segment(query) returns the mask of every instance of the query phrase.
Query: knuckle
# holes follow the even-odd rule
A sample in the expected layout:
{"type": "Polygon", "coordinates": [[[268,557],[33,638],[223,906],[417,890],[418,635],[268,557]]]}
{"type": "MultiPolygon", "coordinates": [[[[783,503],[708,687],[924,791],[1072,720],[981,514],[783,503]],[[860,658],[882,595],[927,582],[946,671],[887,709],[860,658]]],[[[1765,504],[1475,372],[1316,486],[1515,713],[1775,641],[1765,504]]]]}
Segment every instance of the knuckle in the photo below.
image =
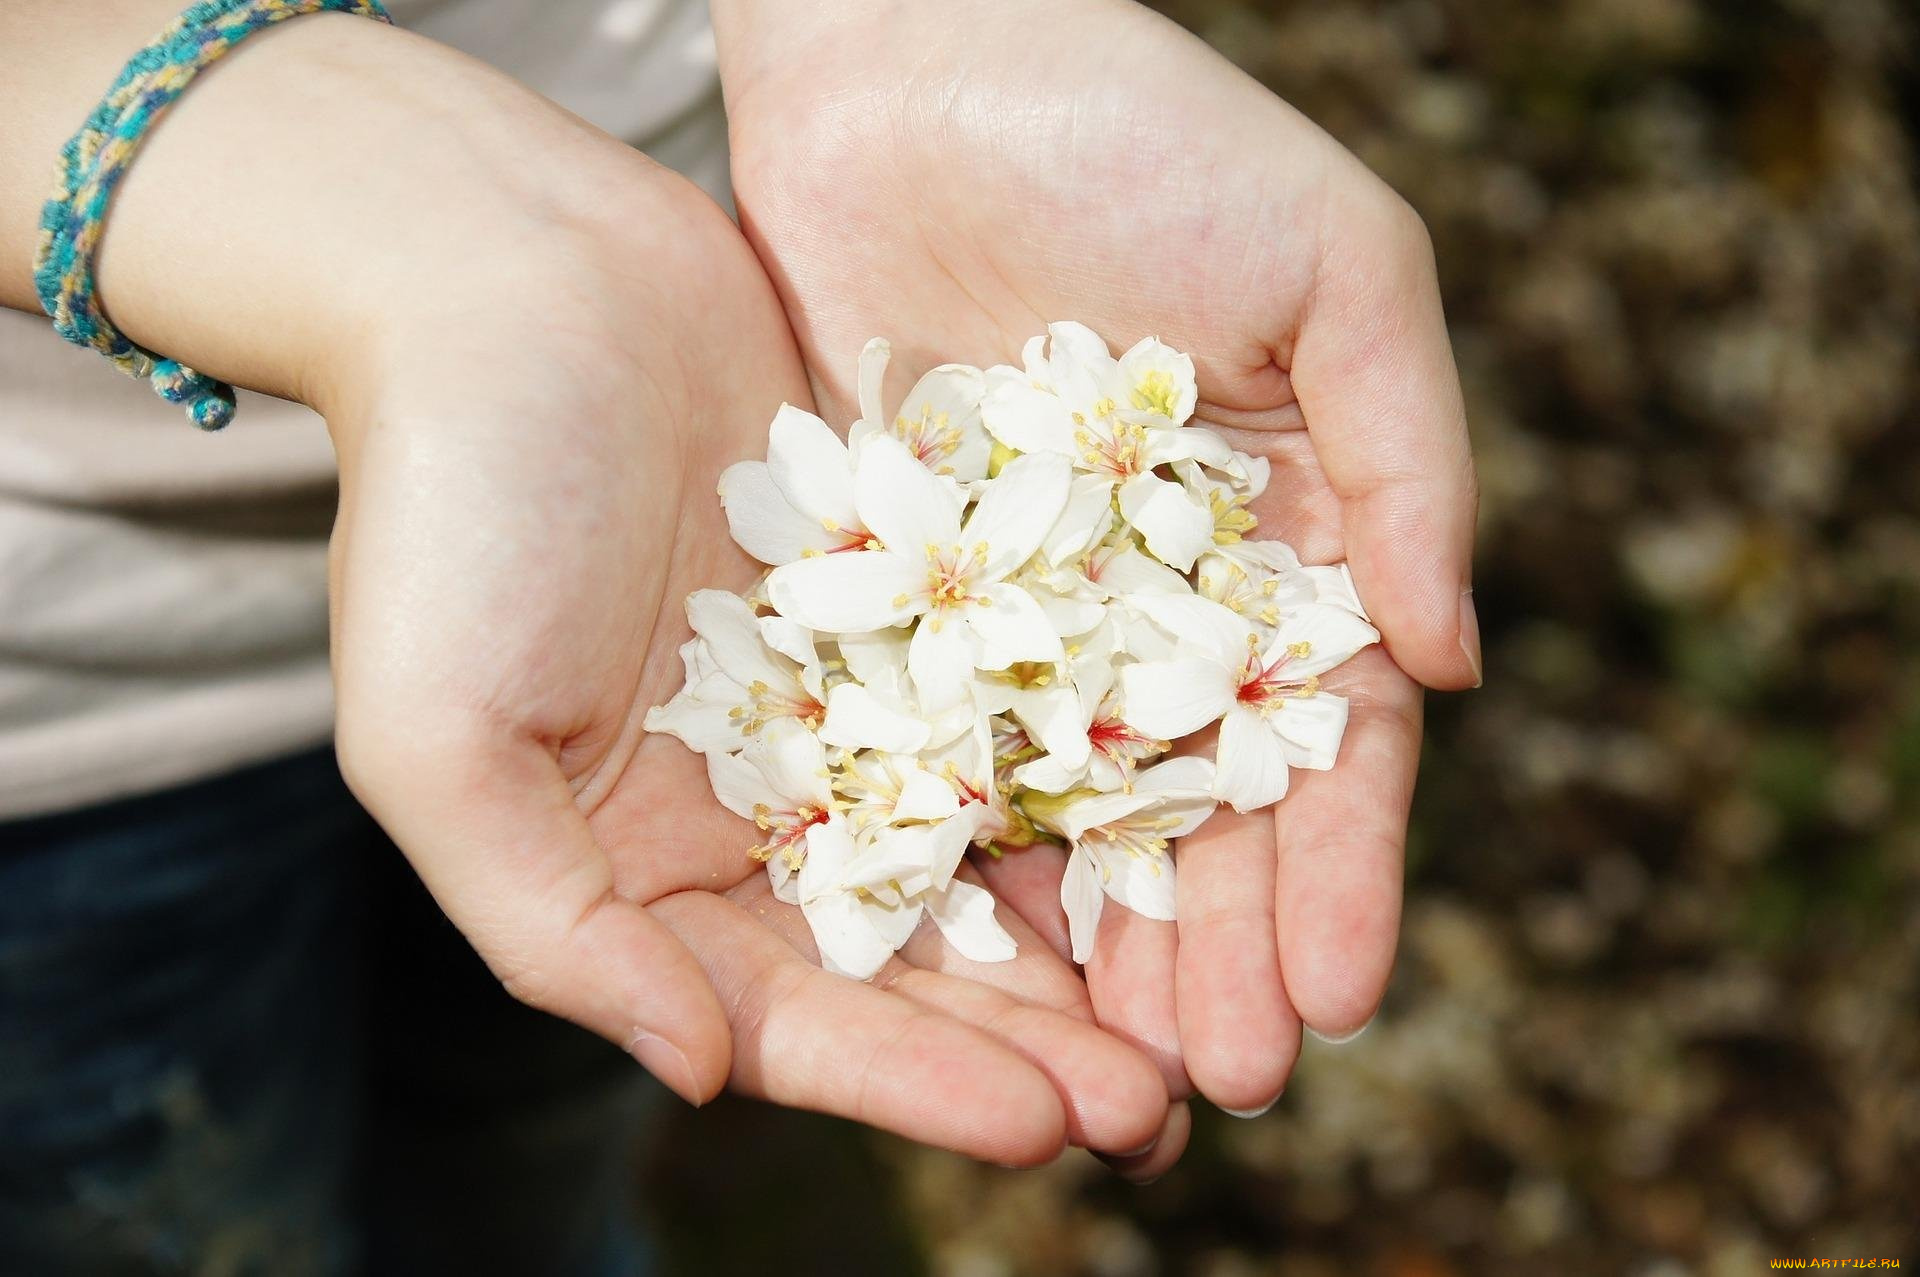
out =
{"type": "MultiPolygon", "coordinates": [[[[536,968],[523,968],[509,971],[503,974],[495,967],[495,973],[503,988],[515,1001],[537,1010],[550,1010],[552,998],[552,982],[544,977],[536,968]]],[[[490,959],[489,966],[494,966],[490,959]]]]}

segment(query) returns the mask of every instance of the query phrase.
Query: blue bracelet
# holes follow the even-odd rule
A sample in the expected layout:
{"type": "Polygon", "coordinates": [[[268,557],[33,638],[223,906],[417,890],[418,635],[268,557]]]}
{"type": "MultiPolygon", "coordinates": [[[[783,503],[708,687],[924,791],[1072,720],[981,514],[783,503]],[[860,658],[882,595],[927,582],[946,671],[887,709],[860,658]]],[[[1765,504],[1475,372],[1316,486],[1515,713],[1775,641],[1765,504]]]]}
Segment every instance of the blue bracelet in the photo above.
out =
{"type": "Polygon", "coordinates": [[[218,430],[232,419],[236,406],[232,387],[138,346],[120,333],[103,311],[94,280],[95,262],[111,197],[149,129],[199,72],[258,29],[303,14],[331,9],[391,21],[380,0],[205,0],[190,7],[130,60],[80,130],[64,145],[55,190],[43,208],[34,277],[40,302],[62,338],[94,348],[131,376],[149,379],[161,398],[183,405],[190,420],[204,430],[218,430]]]}

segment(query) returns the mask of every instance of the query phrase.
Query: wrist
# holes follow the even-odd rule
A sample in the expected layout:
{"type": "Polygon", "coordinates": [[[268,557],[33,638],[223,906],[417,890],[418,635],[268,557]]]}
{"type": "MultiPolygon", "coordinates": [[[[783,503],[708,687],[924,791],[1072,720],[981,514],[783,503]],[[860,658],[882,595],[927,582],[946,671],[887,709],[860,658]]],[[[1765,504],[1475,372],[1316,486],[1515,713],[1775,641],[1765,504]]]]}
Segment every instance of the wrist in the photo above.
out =
{"type": "Polygon", "coordinates": [[[469,280],[490,258],[541,240],[575,181],[564,167],[620,146],[483,66],[425,40],[358,17],[324,14],[296,19],[254,36],[202,75],[152,130],[108,213],[97,273],[99,295],[115,324],[138,344],[227,381],[316,404],[365,377],[381,343],[396,339],[420,304],[469,280]]]}

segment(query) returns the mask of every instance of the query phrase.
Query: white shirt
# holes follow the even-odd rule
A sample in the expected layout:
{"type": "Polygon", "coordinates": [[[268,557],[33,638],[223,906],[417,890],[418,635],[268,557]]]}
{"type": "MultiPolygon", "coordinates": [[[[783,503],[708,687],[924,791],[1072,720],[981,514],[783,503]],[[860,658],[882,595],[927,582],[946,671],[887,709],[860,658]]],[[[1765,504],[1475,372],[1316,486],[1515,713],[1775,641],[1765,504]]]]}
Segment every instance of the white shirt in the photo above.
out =
{"type": "MultiPolygon", "coordinates": [[[[321,743],[331,734],[332,702],[328,668],[325,557],[335,501],[334,460],[322,423],[304,408],[243,392],[238,421],[217,436],[196,432],[170,407],[92,353],[60,342],[44,318],[0,309],[0,819],[51,812],[183,783],[321,743]]],[[[484,59],[726,199],[726,134],[705,0],[389,0],[396,22],[484,59]]]]}

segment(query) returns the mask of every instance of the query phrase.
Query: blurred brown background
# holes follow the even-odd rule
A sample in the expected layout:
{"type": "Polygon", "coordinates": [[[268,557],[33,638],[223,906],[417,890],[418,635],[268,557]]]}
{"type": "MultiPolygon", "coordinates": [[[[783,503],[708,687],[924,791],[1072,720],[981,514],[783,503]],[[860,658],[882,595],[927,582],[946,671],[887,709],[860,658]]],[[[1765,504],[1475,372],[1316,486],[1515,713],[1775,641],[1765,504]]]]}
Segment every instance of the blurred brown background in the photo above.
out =
{"type": "Polygon", "coordinates": [[[1186,1163],[1151,1189],[1129,1189],[1077,1155],[1039,1173],[999,1173],[800,1115],[731,1103],[666,1131],[647,1194],[678,1271],[1029,1277],[1331,1277],[1335,1274],[1756,1274],[1774,1257],[1885,1257],[1920,1266],[1920,428],[1920,204],[1915,199],[1917,14],[1906,0],[1177,0],[1162,6],[1354,148],[1422,211],[1433,231],[1485,489],[1477,588],[1489,659],[1484,691],[1436,700],[1415,822],[1400,966],[1381,1020],[1347,1047],[1312,1043],[1281,1106],[1252,1123],[1201,1112],[1186,1163]],[[675,1227],[696,1215],[744,1221],[725,1238],[675,1227]]]}

